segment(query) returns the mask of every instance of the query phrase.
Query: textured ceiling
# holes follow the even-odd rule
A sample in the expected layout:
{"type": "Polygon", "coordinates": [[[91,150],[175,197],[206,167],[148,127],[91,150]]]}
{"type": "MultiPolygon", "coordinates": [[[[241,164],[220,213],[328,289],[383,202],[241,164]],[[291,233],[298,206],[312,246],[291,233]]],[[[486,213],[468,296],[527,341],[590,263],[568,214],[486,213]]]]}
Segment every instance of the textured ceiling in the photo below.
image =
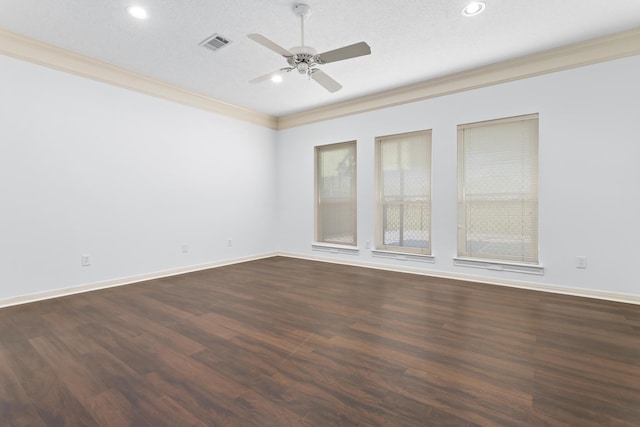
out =
{"type": "Polygon", "coordinates": [[[486,0],[487,10],[474,18],[463,17],[460,12],[468,0],[308,0],[313,14],[305,21],[305,43],[321,52],[364,40],[371,46],[372,55],[324,65],[322,69],[345,87],[337,93],[329,93],[316,83],[296,73],[288,73],[282,83],[248,84],[249,80],[286,66],[284,59],[247,38],[247,34],[260,33],[286,48],[300,45],[300,22],[293,12],[296,1],[274,0],[0,0],[0,28],[64,48],[239,106],[276,116],[280,116],[401,86],[492,63],[638,27],[640,23],[640,0],[486,0]],[[230,44],[215,53],[198,44],[215,32],[231,40],[230,44]],[[148,9],[149,19],[141,22],[129,16],[124,9],[134,3],[148,9]]]}

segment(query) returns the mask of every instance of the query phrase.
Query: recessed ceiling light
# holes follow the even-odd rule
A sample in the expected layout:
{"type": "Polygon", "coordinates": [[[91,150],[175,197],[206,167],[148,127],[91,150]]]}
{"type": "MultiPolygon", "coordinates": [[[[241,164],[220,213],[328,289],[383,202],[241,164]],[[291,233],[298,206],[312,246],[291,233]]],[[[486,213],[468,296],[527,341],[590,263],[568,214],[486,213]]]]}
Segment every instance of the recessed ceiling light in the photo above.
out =
{"type": "Polygon", "coordinates": [[[474,1],[465,6],[462,11],[462,15],[468,17],[477,15],[481,13],[485,10],[486,6],[487,5],[483,2],[478,1],[474,1]]]}
{"type": "Polygon", "coordinates": [[[279,83],[283,81],[283,79],[281,75],[277,74],[278,75],[274,75],[271,77],[271,81],[275,83],[279,83]]]}
{"type": "Polygon", "coordinates": [[[138,19],[147,19],[148,15],[145,9],[139,6],[131,6],[127,8],[127,12],[132,16],[138,19]]]}

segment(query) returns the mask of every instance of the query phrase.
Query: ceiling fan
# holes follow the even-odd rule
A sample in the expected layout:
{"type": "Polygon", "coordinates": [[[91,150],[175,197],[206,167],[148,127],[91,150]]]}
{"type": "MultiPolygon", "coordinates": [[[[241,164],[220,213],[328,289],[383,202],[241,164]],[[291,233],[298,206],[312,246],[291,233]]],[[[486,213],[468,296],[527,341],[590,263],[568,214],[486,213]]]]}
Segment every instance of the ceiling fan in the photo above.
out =
{"type": "Polygon", "coordinates": [[[301,45],[288,49],[284,48],[260,34],[249,34],[248,38],[277,53],[284,57],[289,65],[274,72],[261,76],[249,81],[249,83],[257,83],[271,79],[276,79],[286,73],[296,70],[301,74],[305,74],[325,88],[329,92],[336,92],[343,86],[316,66],[370,54],[371,50],[367,42],[361,42],[318,54],[314,48],[304,45],[304,21],[311,13],[311,7],[305,4],[297,4],[294,8],[295,14],[300,17],[301,25],[301,45]]]}

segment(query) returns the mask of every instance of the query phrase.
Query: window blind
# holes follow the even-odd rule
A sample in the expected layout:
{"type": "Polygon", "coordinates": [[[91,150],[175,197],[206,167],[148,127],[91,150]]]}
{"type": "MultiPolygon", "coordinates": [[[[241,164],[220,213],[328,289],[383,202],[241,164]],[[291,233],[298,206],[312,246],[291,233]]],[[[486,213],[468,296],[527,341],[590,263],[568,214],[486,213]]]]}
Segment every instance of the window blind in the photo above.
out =
{"type": "Polygon", "coordinates": [[[330,243],[355,246],[357,242],[356,210],[356,141],[316,147],[316,241],[324,243],[330,243]]]}
{"type": "Polygon", "coordinates": [[[377,226],[376,249],[431,255],[431,130],[377,138],[377,171],[378,181],[377,226]]]}
{"type": "Polygon", "coordinates": [[[534,264],[538,262],[538,114],[458,126],[458,256],[534,264]]]}

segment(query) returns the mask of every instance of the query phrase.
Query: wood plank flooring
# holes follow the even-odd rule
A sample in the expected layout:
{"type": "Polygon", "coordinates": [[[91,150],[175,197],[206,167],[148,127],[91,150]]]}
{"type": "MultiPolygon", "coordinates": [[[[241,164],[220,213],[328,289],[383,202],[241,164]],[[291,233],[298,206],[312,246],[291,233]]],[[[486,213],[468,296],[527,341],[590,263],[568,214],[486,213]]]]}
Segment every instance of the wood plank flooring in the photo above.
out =
{"type": "Polygon", "coordinates": [[[0,426],[261,426],[640,426],[640,306],[630,305],[280,257],[272,258],[25,305],[0,309],[0,426]]]}

